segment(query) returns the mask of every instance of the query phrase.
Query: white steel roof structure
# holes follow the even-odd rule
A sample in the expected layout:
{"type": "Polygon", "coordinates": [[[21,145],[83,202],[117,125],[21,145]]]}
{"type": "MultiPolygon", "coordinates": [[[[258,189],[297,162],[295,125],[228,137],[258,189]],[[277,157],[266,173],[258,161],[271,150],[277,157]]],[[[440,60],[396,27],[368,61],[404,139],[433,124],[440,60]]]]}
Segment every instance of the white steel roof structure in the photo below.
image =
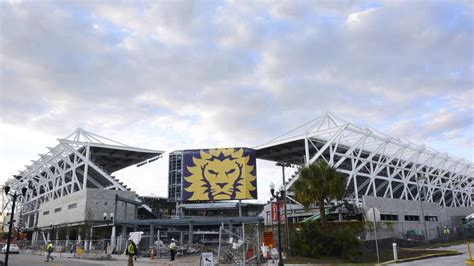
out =
{"type": "MultiPolygon", "coordinates": [[[[327,113],[283,135],[257,147],[257,158],[299,165],[308,165],[317,160],[324,160],[347,176],[347,198],[359,201],[363,195],[410,200],[419,200],[420,196],[427,201],[437,203],[445,207],[465,207],[474,206],[474,167],[472,163],[422,145],[418,145],[406,140],[381,133],[368,127],[362,128],[327,113]]],[[[297,175],[287,183],[288,189],[298,179],[297,175]]]]}
{"type": "Polygon", "coordinates": [[[14,181],[10,185],[14,190],[18,190],[25,186],[29,188],[25,197],[19,197],[19,205],[23,205],[22,215],[36,213],[41,203],[59,198],[87,188],[98,188],[112,190],[131,190],[111,174],[132,165],[156,160],[162,156],[163,151],[144,149],[129,146],[78,128],[71,134],[63,139],[58,139],[59,144],[53,148],[49,147],[47,154],[39,154],[40,158],[27,167],[16,176],[14,181]]]}

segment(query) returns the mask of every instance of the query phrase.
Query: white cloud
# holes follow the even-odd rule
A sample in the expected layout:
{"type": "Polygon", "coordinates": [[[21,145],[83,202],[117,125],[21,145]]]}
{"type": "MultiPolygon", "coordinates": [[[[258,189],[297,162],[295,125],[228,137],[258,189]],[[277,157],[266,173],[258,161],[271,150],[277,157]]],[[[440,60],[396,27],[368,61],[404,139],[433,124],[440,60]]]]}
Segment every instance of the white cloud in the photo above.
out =
{"type": "Polygon", "coordinates": [[[366,24],[370,23],[370,16],[377,10],[374,8],[370,8],[368,9],[350,14],[347,18],[347,23],[349,27],[360,27],[367,26],[362,24],[366,24]]]}
{"type": "MultiPolygon", "coordinates": [[[[59,138],[79,127],[137,146],[168,150],[189,148],[243,145],[252,146],[272,138],[327,111],[359,124],[368,124],[394,135],[416,140],[472,160],[474,156],[466,144],[474,143],[473,128],[473,8],[471,2],[408,2],[312,1],[244,2],[146,2],[112,4],[93,2],[69,3],[40,2],[0,3],[0,126],[20,128],[31,140],[38,133],[59,138]]],[[[136,189],[146,191],[166,169],[157,162],[157,168],[144,168],[135,174],[144,176],[146,186],[137,184],[136,189]]],[[[1,132],[0,137],[8,137],[12,141],[2,143],[8,149],[23,139],[1,132]]],[[[258,178],[266,181],[272,170],[263,164],[258,178]]],[[[0,161],[8,166],[11,159],[7,151],[0,161]]],[[[38,137],[36,145],[44,147],[43,139],[38,137]]],[[[123,174],[129,178],[135,173],[131,169],[123,174]]],[[[10,171],[2,170],[4,176],[10,175],[10,171]]],[[[25,155],[25,163],[32,159],[25,155]]]]}

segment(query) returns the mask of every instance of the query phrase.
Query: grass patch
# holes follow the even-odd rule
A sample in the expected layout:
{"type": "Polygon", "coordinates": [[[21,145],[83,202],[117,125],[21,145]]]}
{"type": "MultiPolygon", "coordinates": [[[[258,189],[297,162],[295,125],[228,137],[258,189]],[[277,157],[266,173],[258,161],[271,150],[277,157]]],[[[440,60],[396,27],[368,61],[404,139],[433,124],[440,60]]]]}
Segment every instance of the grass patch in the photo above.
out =
{"type": "MultiPolygon", "coordinates": [[[[399,249],[398,254],[398,260],[405,260],[409,261],[410,259],[425,256],[448,256],[457,255],[460,253],[456,251],[446,250],[434,250],[412,249],[399,249]]],[[[342,265],[354,265],[354,263],[349,262],[342,258],[331,258],[327,257],[317,258],[311,258],[305,257],[295,256],[285,260],[285,264],[319,264],[342,265]]],[[[357,261],[357,265],[372,265],[377,262],[377,255],[374,251],[370,251],[362,254],[357,261]]],[[[393,260],[393,255],[392,250],[385,249],[380,251],[380,262],[384,262],[393,260]]]]}
{"type": "MultiPolygon", "coordinates": [[[[431,255],[436,256],[442,256],[457,255],[460,253],[456,251],[444,250],[438,250],[416,249],[410,249],[398,248],[398,259],[400,260],[414,258],[422,256],[427,256],[431,255]]],[[[356,262],[367,263],[377,263],[377,256],[375,251],[370,251],[368,252],[364,252],[359,258],[356,262]]],[[[385,249],[380,251],[380,262],[384,262],[393,260],[393,251],[390,249],[385,249]]]]}
{"type": "MultiPolygon", "coordinates": [[[[360,255],[356,261],[356,263],[352,262],[352,263],[342,258],[333,258],[327,257],[315,258],[311,258],[298,256],[294,256],[289,259],[284,260],[285,264],[317,264],[340,265],[372,265],[377,262],[377,257],[375,251],[371,252],[367,252],[360,255]]],[[[426,256],[428,257],[433,256],[445,256],[456,255],[461,254],[457,251],[443,250],[435,250],[413,249],[406,249],[400,248],[398,252],[398,256],[399,260],[404,260],[408,261],[415,258],[426,256]]],[[[393,255],[392,250],[385,249],[380,251],[380,263],[385,262],[393,260],[393,255]]]]}

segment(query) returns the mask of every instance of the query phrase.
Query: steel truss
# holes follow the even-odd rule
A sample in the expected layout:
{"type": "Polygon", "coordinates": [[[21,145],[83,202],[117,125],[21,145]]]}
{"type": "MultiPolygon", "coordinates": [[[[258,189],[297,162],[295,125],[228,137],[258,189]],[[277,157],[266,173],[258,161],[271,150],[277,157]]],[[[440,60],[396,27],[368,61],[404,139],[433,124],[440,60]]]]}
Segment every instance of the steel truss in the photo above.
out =
{"type": "MultiPolygon", "coordinates": [[[[307,165],[319,160],[324,160],[347,176],[347,195],[349,199],[361,200],[363,195],[410,200],[417,200],[421,199],[439,204],[445,207],[474,207],[474,167],[472,163],[422,145],[418,145],[406,140],[381,133],[368,127],[362,128],[337,118],[330,114],[326,114],[318,118],[263,145],[268,147],[272,143],[276,144],[293,141],[299,138],[304,140],[304,150],[305,154],[301,156],[302,163],[307,165]]],[[[288,188],[297,180],[298,176],[289,181],[288,188]]]]}
{"type": "MultiPolygon", "coordinates": [[[[14,181],[10,185],[13,189],[18,190],[25,186],[29,187],[25,197],[19,197],[21,212],[21,216],[31,215],[34,220],[33,222],[22,220],[24,227],[31,227],[31,224],[36,224],[38,210],[40,205],[45,202],[56,199],[87,188],[98,188],[112,190],[120,190],[124,191],[130,189],[111,174],[111,173],[124,167],[119,167],[120,161],[114,165],[109,163],[105,163],[97,154],[104,151],[96,151],[93,155],[90,149],[100,149],[111,151],[108,155],[115,156],[120,152],[126,152],[128,156],[133,156],[134,153],[147,153],[148,158],[152,154],[159,157],[162,152],[131,147],[121,143],[86,131],[82,129],[78,128],[74,132],[64,139],[58,139],[59,144],[53,148],[48,147],[49,151],[45,154],[40,154],[40,159],[34,161],[16,176],[14,181]]],[[[140,161],[146,160],[147,158],[140,158],[140,161]]]]}

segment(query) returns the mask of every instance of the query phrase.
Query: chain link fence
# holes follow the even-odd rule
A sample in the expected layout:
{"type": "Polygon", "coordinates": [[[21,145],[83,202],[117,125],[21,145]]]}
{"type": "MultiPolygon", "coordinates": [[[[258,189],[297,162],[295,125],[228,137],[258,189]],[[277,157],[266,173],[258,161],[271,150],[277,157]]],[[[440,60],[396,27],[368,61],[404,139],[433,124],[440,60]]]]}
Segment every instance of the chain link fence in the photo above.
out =
{"type": "MultiPolygon", "coordinates": [[[[410,248],[426,244],[426,235],[427,235],[430,243],[437,243],[474,238],[474,226],[451,226],[427,222],[427,234],[425,232],[425,227],[422,221],[405,223],[384,221],[385,222],[376,222],[378,244],[381,251],[392,249],[392,243],[396,242],[400,248],[410,248]]],[[[219,236],[217,232],[207,231],[194,231],[192,244],[185,232],[171,231],[161,237],[162,241],[158,241],[155,235],[151,244],[149,235],[143,235],[141,240],[137,245],[138,255],[144,257],[149,256],[151,249],[157,258],[169,258],[168,246],[170,238],[176,238],[178,246],[178,255],[201,252],[214,252],[217,256],[217,251],[219,236]]],[[[245,241],[239,243],[238,236],[230,240],[231,234],[222,234],[221,260],[225,257],[227,261],[247,259],[262,253],[260,249],[264,241],[264,232],[273,232],[272,244],[274,248],[279,246],[277,225],[265,226],[245,225],[245,241]],[[235,243],[242,244],[247,243],[236,247],[235,243]]],[[[107,248],[111,243],[111,239],[89,240],[59,240],[52,240],[55,246],[55,252],[69,253],[73,255],[88,254],[107,254],[107,248]]],[[[361,253],[375,253],[375,234],[373,222],[364,222],[362,231],[356,234],[361,243],[361,253]]],[[[47,243],[41,238],[35,244],[32,240],[15,241],[23,252],[45,252],[47,243]]],[[[296,251],[289,249],[285,224],[281,224],[281,245],[284,258],[296,251]]],[[[125,254],[128,236],[118,236],[115,240],[115,254],[125,254]]],[[[289,224],[289,230],[290,242],[298,228],[299,224],[289,224]]],[[[235,234],[242,236],[242,227],[235,226],[233,228],[225,227],[230,230],[235,234]]],[[[289,245],[293,248],[293,244],[289,245]]]]}

